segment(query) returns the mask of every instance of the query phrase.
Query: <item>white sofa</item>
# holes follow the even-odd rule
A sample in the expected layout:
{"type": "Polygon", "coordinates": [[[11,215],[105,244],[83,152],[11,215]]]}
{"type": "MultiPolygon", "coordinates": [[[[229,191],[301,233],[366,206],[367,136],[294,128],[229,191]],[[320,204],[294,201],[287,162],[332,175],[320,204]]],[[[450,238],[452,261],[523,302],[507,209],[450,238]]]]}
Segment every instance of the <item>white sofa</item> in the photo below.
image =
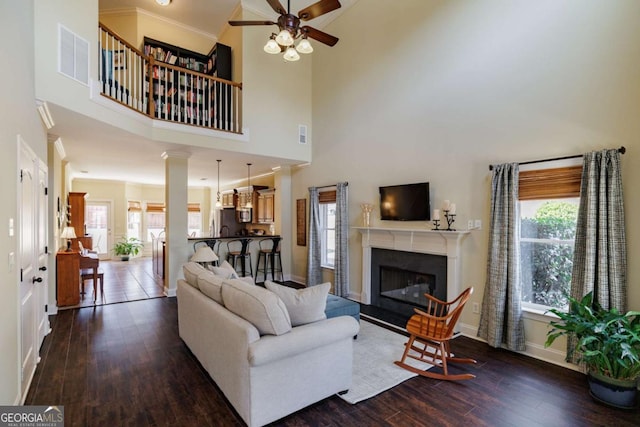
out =
{"type": "Polygon", "coordinates": [[[273,295],[261,295],[251,303],[269,301],[269,309],[277,311],[283,307],[282,301],[270,291],[254,285],[238,284],[239,280],[223,280],[209,272],[190,274],[185,270],[185,279],[179,279],[177,287],[179,334],[248,426],[260,426],[274,421],[327,397],[349,389],[352,379],[353,337],[358,334],[359,324],[353,317],[344,316],[322,320],[294,327],[279,335],[261,335],[256,326],[230,310],[238,311],[238,304],[231,308],[232,302],[236,297],[229,293],[238,291],[234,286],[246,291],[248,286],[273,295]],[[212,299],[211,294],[217,300],[228,300],[229,309],[212,299]],[[209,284],[223,282],[220,288],[209,284]],[[202,292],[198,286],[198,281],[202,286],[202,292]]]}

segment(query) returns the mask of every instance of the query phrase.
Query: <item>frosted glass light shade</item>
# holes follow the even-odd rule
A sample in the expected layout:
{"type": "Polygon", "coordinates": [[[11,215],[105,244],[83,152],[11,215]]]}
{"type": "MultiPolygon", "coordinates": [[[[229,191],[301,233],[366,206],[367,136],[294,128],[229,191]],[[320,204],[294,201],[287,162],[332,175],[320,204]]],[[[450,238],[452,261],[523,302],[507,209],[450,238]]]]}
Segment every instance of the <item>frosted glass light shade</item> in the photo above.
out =
{"type": "Polygon", "coordinates": [[[171,0],[155,0],[157,4],[158,4],[162,6],[166,6],[170,4],[171,0]]]}
{"type": "Polygon", "coordinates": [[[272,54],[277,54],[281,52],[280,46],[278,44],[273,38],[270,38],[264,47],[264,51],[267,53],[272,54]]]}
{"type": "Polygon", "coordinates": [[[294,39],[289,31],[285,29],[280,32],[276,37],[275,41],[280,45],[285,46],[290,46],[294,43],[294,39]]]}
{"type": "Polygon", "coordinates": [[[284,54],[284,59],[287,61],[294,62],[292,61],[297,61],[300,59],[300,55],[298,53],[292,46],[288,47],[284,54]]]}
{"type": "Polygon", "coordinates": [[[296,50],[300,53],[305,54],[309,54],[313,52],[313,48],[310,42],[305,38],[303,38],[296,47],[296,50]]]}

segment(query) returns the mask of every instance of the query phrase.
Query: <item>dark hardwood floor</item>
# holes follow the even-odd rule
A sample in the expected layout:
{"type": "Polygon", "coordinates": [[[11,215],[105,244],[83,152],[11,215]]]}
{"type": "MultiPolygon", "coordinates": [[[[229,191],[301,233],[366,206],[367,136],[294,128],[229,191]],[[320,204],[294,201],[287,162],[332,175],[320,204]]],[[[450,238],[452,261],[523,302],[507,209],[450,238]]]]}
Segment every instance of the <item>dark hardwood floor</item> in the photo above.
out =
{"type": "MultiPolygon", "coordinates": [[[[46,338],[41,351],[42,359],[38,367],[25,403],[32,405],[64,405],[66,426],[235,426],[244,424],[178,336],[176,298],[159,298],[147,300],[62,311],[52,318],[52,331],[46,338]]],[[[612,409],[595,403],[588,394],[585,377],[581,374],[506,351],[493,349],[472,339],[461,337],[452,343],[454,353],[476,358],[479,365],[463,368],[476,374],[477,378],[463,382],[446,382],[417,377],[375,397],[353,406],[336,397],[331,397],[278,421],[273,425],[292,426],[459,426],[640,426],[640,412],[612,409]]]]}

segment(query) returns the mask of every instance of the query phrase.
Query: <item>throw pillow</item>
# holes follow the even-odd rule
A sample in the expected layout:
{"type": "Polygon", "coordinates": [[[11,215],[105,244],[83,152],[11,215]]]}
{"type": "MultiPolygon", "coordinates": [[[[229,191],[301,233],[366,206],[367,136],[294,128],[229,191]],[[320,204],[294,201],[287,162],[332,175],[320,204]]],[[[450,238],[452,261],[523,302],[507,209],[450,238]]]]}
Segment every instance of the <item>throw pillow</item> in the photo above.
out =
{"type": "Polygon", "coordinates": [[[230,311],[251,323],[256,327],[261,335],[281,335],[291,330],[291,322],[286,308],[284,304],[277,295],[262,287],[251,285],[241,280],[225,280],[222,285],[222,297],[225,307],[230,311]]]}
{"type": "Polygon", "coordinates": [[[224,279],[216,275],[210,271],[206,270],[198,276],[197,284],[200,290],[204,294],[218,303],[223,304],[222,296],[221,292],[224,279]]]}
{"type": "Polygon", "coordinates": [[[219,267],[212,266],[211,269],[216,275],[223,277],[226,279],[238,279],[239,277],[237,273],[231,265],[225,259],[219,267]]]}
{"type": "Polygon", "coordinates": [[[331,285],[329,282],[318,285],[300,289],[296,289],[273,282],[269,281],[265,281],[265,287],[280,297],[287,309],[290,317],[292,326],[297,326],[326,319],[325,311],[327,298],[331,285]]]}
{"type": "Polygon", "coordinates": [[[196,288],[198,288],[197,279],[199,274],[207,270],[203,266],[195,262],[188,262],[183,265],[183,274],[187,283],[196,288]]]}

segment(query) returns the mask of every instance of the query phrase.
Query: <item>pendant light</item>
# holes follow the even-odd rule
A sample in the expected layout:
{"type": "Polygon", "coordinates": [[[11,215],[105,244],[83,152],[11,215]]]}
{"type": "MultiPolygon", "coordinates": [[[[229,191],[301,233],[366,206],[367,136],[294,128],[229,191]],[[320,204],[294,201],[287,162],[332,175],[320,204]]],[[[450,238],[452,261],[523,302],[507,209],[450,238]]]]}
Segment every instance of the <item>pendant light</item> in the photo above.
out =
{"type": "Polygon", "coordinates": [[[248,171],[248,184],[247,186],[248,190],[248,194],[247,201],[245,207],[248,208],[252,208],[252,200],[251,202],[252,197],[252,193],[250,181],[250,169],[251,163],[247,163],[248,171]]]}
{"type": "Polygon", "coordinates": [[[220,195],[220,166],[221,160],[217,160],[217,196],[216,205],[215,203],[216,208],[221,208],[222,206],[220,195]]]}

